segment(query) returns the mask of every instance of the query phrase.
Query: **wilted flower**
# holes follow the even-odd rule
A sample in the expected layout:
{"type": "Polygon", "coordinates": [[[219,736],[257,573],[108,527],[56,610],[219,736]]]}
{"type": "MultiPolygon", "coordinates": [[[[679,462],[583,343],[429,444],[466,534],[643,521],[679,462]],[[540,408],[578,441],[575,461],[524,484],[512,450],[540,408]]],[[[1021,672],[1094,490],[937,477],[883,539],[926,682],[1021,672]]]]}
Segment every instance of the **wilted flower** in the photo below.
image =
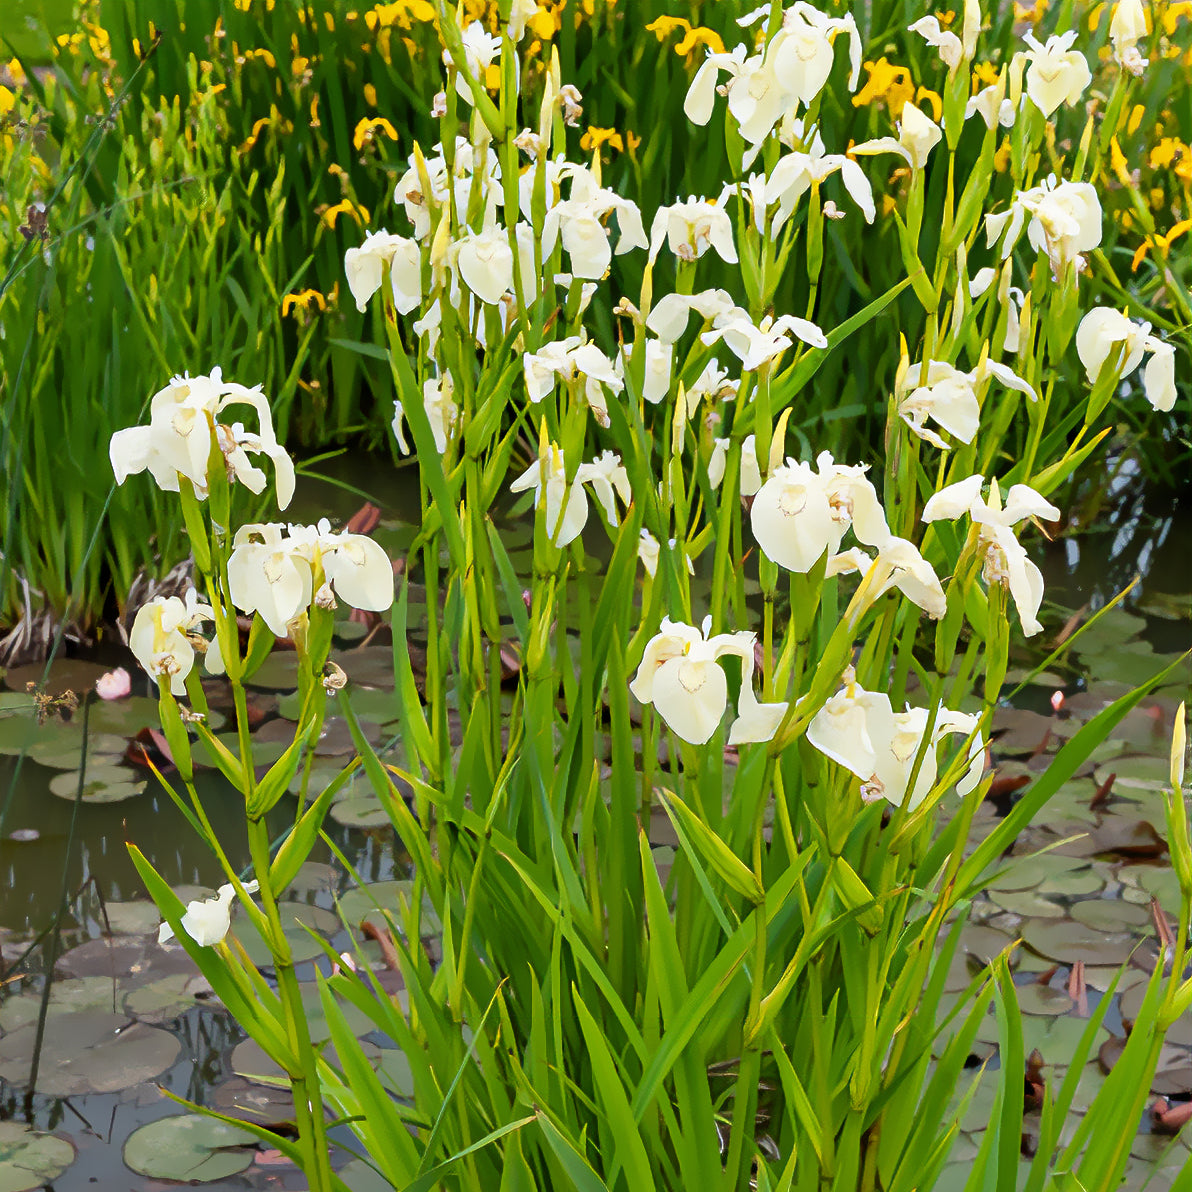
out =
{"type": "MultiPolygon", "coordinates": [[[[210,606],[199,601],[195,589],[190,588],[184,600],[177,597],[156,597],[138,609],[129,637],[129,646],[140,665],[160,687],[163,678],[168,679],[171,691],[176,697],[185,694],[185,681],[193,666],[197,644],[205,653],[205,663],[208,673],[219,674],[224,670],[217,638],[208,643],[195,632],[202,623],[214,621],[214,613],[210,606]]],[[[118,698],[110,695],[102,698],[118,698]]]]}
{"type": "Polygon", "coordinates": [[[249,462],[247,452],[263,453],[273,460],[279,508],[286,508],[294,491],[294,468],[289,456],[276,440],[268,403],[258,386],[251,389],[223,380],[220,368],[214,368],[209,376],[176,376],[150,400],[150,425],[123,429],[113,434],[110,444],[110,458],[117,483],[121,485],[129,475],[148,469],[161,490],[179,492],[179,476],[189,480],[200,500],[206,498],[208,490],[207,471],[214,433],[230,474],[257,495],[265,489],[266,474],[249,462]],[[240,423],[228,427],[218,422],[218,415],[236,403],[251,406],[258,413],[259,434],[246,433],[240,423]]]}
{"type": "Polygon", "coordinates": [[[659,632],[650,641],[629,690],[642,704],[653,704],[665,723],[683,740],[695,745],[705,744],[717,730],[728,703],[727,679],[717,660],[731,655],[741,660],[741,682],[737,718],[730,731],[730,745],[771,740],[789,707],[783,702],[759,704],[752,690],[755,633],[745,632],[707,636],[711,618],[706,619],[702,630],[664,617],[659,632]]]}
{"type": "Polygon", "coordinates": [[[984,764],[984,742],[978,728],[980,717],[939,708],[913,787],[910,783],[915,761],[922,747],[930,718],[928,709],[908,707],[905,712],[895,713],[886,693],[866,691],[853,681],[828,700],[807,727],[807,742],[861,779],[861,795],[868,802],[882,797],[895,806],[914,811],[923,803],[938,780],[937,748],[944,736],[956,734],[973,737],[968,753],[969,765],[956,787],[962,797],[971,792],[980,780],[984,764]]]}
{"type": "MultiPolygon", "coordinates": [[[[231,884],[220,885],[216,898],[190,901],[180,923],[183,931],[199,946],[208,947],[220,943],[226,936],[230,928],[231,912],[231,902],[236,890],[231,884]]],[[[164,921],[159,927],[158,944],[164,944],[174,937],[173,929],[164,921]]],[[[244,884],[245,893],[258,892],[259,884],[255,879],[244,884]]]]}
{"type": "Polygon", "coordinates": [[[1043,629],[1037,616],[1042,601],[1044,587],[1041,573],[1018,541],[1013,527],[1027,518],[1059,519],[1060,511],[1028,485],[1016,484],[1010,488],[1003,508],[996,479],[991,481],[988,503],[980,497],[984,479],[977,474],[939,490],[927,502],[921,515],[924,522],[959,518],[967,512],[978,529],[977,548],[983,559],[983,577],[987,584],[1003,583],[1017,606],[1024,634],[1031,637],[1043,629]]]}
{"type": "Polygon", "coordinates": [[[1026,87],[1028,96],[1047,118],[1062,104],[1072,105],[1077,102],[1091,81],[1091,72],[1086,59],[1080,51],[1070,49],[1078,33],[1073,29],[1065,33],[1051,35],[1044,46],[1030,33],[1026,33],[1024,39],[1029,48],[1023,55],[1030,64],[1026,72],[1026,87]]]}
{"type": "Polygon", "coordinates": [[[1123,354],[1115,375],[1120,379],[1130,375],[1140,364],[1145,352],[1152,353],[1142,376],[1145,396],[1154,409],[1167,412],[1173,408],[1177,396],[1174,373],[1174,347],[1150,334],[1151,326],[1148,322],[1134,322],[1121,313],[1110,308],[1098,307],[1090,311],[1082,320],[1077,330],[1076,341],[1078,355],[1085,369],[1090,384],[1095,383],[1104,364],[1120,347],[1123,354]]]}
{"type": "Polygon", "coordinates": [[[545,454],[510,485],[511,491],[517,492],[533,490],[535,508],[541,503],[545,492],[547,534],[557,547],[564,547],[578,537],[587,521],[588,506],[582,485],[590,483],[611,527],[618,524],[614,491],[627,506],[633,498],[628,476],[617,454],[607,451],[591,463],[581,464],[569,484],[562,449],[550,442],[545,454]]]}

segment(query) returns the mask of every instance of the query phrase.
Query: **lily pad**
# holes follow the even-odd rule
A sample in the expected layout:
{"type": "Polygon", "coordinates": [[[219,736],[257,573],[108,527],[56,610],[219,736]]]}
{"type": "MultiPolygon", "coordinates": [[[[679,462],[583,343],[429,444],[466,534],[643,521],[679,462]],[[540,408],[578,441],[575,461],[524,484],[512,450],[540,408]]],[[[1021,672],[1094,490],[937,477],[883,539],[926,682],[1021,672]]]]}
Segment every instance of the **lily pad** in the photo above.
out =
{"type": "MultiPolygon", "coordinates": [[[[278,908],[283,931],[290,946],[295,964],[311,960],[324,953],[317,939],[311,936],[307,927],[329,939],[341,929],[341,925],[334,913],[323,908],[295,902],[282,902],[278,908]]],[[[237,937],[252,961],[259,967],[270,967],[274,961],[265,940],[258,933],[250,920],[239,915],[233,926],[237,937]]]]}
{"type": "Polygon", "coordinates": [[[76,1157],[75,1147],[69,1141],[51,1134],[43,1133],[14,1121],[0,1121],[0,1192],[30,1192],[54,1181],[69,1167],[76,1157]]]}
{"type": "MultiPolygon", "coordinates": [[[[69,1016],[81,1011],[97,1010],[113,1012],[119,1005],[119,989],[111,977],[91,975],[86,977],[55,980],[51,989],[47,1010],[48,1017],[69,1016]]],[[[0,1006],[0,1029],[7,1035],[37,1021],[43,994],[38,990],[6,999],[0,1006]]]]}
{"type": "MultiPolygon", "coordinates": [[[[84,776],[81,800],[85,803],[113,803],[134,797],[144,792],[147,784],[145,780],[136,780],[133,771],[126,766],[106,765],[102,766],[88,766],[84,776]]],[[[79,770],[65,770],[50,779],[48,786],[51,793],[61,798],[72,801],[77,797],[80,775],[79,770]]]]}
{"type": "MultiPolygon", "coordinates": [[[[181,1041],[164,1031],[139,1023],[131,1024],[125,1015],[97,1010],[85,1010],[56,1017],[53,1031],[43,1037],[37,1081],[37,1091],[49,1096],[66,1097],[87,1093],[115,1092],[159,1075],[177,1061],[181,1051],[181,1041]]],[[[35,1022],[0,1038],[0,1077],[19,1085],[27,1081],[37,1038],[35,1022]]]]}
{"type": "Polygon", "coordinates": [[[362,1159],[354,1159],[338,1172],[339,1176],[353,1192],[392,1192],[392,1184],[362,1159]]]}
{"type": "MultiPolygon", "coordinates": [[[[108,902],[105,906],[107,921],[115,934],[144,935],[157,932],[161,919],[161,914],[155,904],[147,900],[132,900],[121,902],[108,902]]],[[[95,917],[103,923],[103,917],[97,912],[95,917]]]]}
{"type": "Polygon", "coordinates": [[[226,1178],[245,1170],[253,1161],[256,1137],[248,1131],[202,1115],[183,1114],[161,1118],[134,1131],[125,1142],[123,1156],[125,1164],[136,1173],[155,1179],[183,1182],[209,1182],[226,1178]]]}
{"type": "Polygon", "coordinates": [[[1072,870],[1080,869],[1088,865],[1085,861],[1048,852],[1041,854],[1022,857],[1012,857],[1007,860],[1005,872],[1001,873],[989,884],[991,889],[1001,891],[1029,890],[1038,887],[1042,882],[1072,870]]]}
{"type": "Polygon", "coordinates": [[[391,822],[389,814],[379,797],[370,789],[363,789],[354,793],[349,797],[333,803],[329,812],[331,819],[345,827],[367,829],[389,826],[391,822]]]}
{"type": "MultiPolygon", "coordinates": [[[[253,1039],[244,1039],[233,1051],[230,1060],[232,1071],[238,1076],[252,1083],[271,1085],[275,1083],[288,1084],[288,1080],[282,1068],[272,1060],[253,1039]]],[[[375,1068],[380,1064],[381,1049],[369,1040],[357,1040],[356,1045],[361,1051],[370,1065],[375,1068]]],[[[340,1066],[335,1049],[329,1045],[323,1053],[332,1064],[340,1066]]]]}
{"type": "Polygon", "coordinates": [[[196,973],[181,973],[160,977],[131,989],[124,998],[123,1005],[125,1012],[139,1021],[160,1025],[171,1021],[197,1004],[210,1004],[214,993],[205,978],[196,973]]]}
{"type": "Polygon", "coordinates": [[[145,696],[134,696],[123,700],[102,702],[92,707],[90,717],[90,730],[93,735],[92,748],[96,748],[93,734],[100,733],[111,734],[126,741],[144,728],[159,726],[159,707],[156,699],[145,696]]]}
{"type": "Polygon", "coordinates": [[[1048,1016],[1065,1014],[1070,1011],[1073,1005],[1072,1000],[1064,990],[1056,989],[1036,982],[1018,987],[1017,994],[1020,1008],[1023,1014],[1048,1016]]]}
{"type": "Polygon", "coordinates": [[[1021,934],[1026,944],[1037,953],[1051,960],[1063,963],[1072,963],[1079,960],[1092,964],[1121,964],[1127,960],[1137,945],[1136,936],[1125,933],[1108,934],[1072,920],[1032,919],[1022,923],[1021,934]]]}
{"type": "Polygon", "coordinates": [[[1170,784],[1170,766],[1167,758],[1151,755],[1135,755],[1116,758],[1098,767],[1093,777],[1100,786],[1111,774],[1116,775],[1113,787],[1115,794],[1137,799],[1140,792],[1166,791],[1170,784]]]}
{"type": "MultiPolygon", "coordinates": [[[[367,919],[380,926],[389,924],[385,911],[399,930],[403,927],[402,903],[410,900],[414,884],[408,880],[390,880],[352,889],[344,893],[339,900],[339,908],[345,922],[355,930],[361,922],[367,919]]],[[[424,936],[437,935],[441,929],[441,924],[428,899],[424,898],[421,917],[421,931],[424,936]]]]}
{"type": "Polygon", "coordinates": [[[1077,903],[1070,908],[1072,918],[1084,925],[1098,931],[1107,932],[1121,932],[1149,926],[1152,917],[1147,909],[1131,903],[1113,899],[1092,899],[1077,903]]]}

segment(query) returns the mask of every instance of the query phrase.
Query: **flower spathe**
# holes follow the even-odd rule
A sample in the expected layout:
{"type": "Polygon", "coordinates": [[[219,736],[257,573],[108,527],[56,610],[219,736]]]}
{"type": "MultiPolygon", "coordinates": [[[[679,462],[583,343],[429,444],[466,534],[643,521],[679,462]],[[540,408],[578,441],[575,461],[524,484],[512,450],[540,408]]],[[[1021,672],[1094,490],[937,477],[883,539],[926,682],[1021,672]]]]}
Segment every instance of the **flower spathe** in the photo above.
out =
{"type": "MultiPolygon", "coordinates": [[[[198,946],[209,947],[222,942],[230,929],[232,900],[236,889],[229,883],[220,886],[217,895],[211,899],[190,901],[180,923],[182,929],[198,946]]],[[[161,946],[174,937],[174,933],[167,921],[159,926],[158,942],[161,946]]],[[[245,892],[250,894],[258,891],[260,885],[255,879],[244,884],[245,892]]]]}
{"type": "Polygon", "coordinates": [[[1085,368],[1090,385],[1095,383],[1104,364],[1120,348],[1123,354],[1115,375],[1120,379],[1132,374],[1141,363],[1145,353],[1152,353],[1143,373],[1143,387],[1146,398],[1155,410],[1167,412],[1173,408],[1177,396],[1174,373],[1174,347],[1150,334],[1151,326],[1146,322],[1135,322],[1116,310],[1099,306],[1086,314],[1077,329],[1076,342],[1078,355],[1085,368]]]}
{"type": "Polygon", "coordinates": [[[214,434],[231,475],[257,495],[265,489],[267,475],[248,460],[248,453],[264,453],[273,461],[279,509],[286,508],[293,494],[295,480],[292,460],[276,439],[269,405],[259,386],[252,388],[223,380],[220,367],[205,376],[177,375],[150,400],[150,425],[127,428],[113,434],[108,452],[117,484],[122,484],[129,475],[148,470],[161,490],[179,492],[181,476],[187,478],[199,499],[205,499],[208,491],[208,467],[214,434]],[[247,433],[242,424],[224,425],[217,418],[231,405],[247,405],[257,412],[259,432],[247,433]]]}
{"type": "Polygon", "coordinates": [[[851,680],[841,691],[829,699],[808,725],[806,736],[810,745],[861,779],[861,795],[867,801],[883,798],[895,806],[915,811],[928,796],[938,779],[937,747],[945,736],[959,734],[972,738],[968,752],[968,767],[955,788],[962,797],[971,792],[980,780],[984,765],[984,741],[978,729],[980,717],[939,708],[913,787],[911,781],[915,761],[924,742],[930,717],[928,709],[908,707],[905,712],[895,712],[886,693],[867,691],[851,680]]]}
{"type": "Polygon", "coordinates": [[[730,745],[771,740],[789,707],[785,702],[760,703],[752,691],[755,634],[749,631],[708,636],[710,618],[706,618],[702,629],[664,618],[657,634],[646,645],[644,656],[629,689],[642,704],[652,704],[669,728],[689,744],[704,745],[717,730],[728,704],[727,678],[719,663],[720,658],[733,655],[741,660],[741,683],[737,717],[728,736],[730,745]]]}
{"type": "Polygon", "coordinates": [[[138,609],[129,636],[129,646],[140,664],[158,686],[167,678],[173,696],[185,695],[185,680],[193,667],[197,643],[200,649],[205,649],[205,664],[209,673],[218,674],[224,671],[217,638],[208,643],[197,636],[196,629],[204,622],[214,622],[214,613],[210,606],[199,601],[195,588],[190,588],[183,599],[176,597],[156,597],[138,609]]]}
{"type": "Polygon", "coordinates": [[[1056,521],[1061,512],[1028,485],[1016,484],[1009,489],[1003,506],[996,480],[991,481],[988,502],[980,497],[985,478],[973,475],[938,491],[927,502],[921,515],[924,522],[958,518],[967,513],[977,528],[977,548],[983,558],[983,577],[987,584],[1003,583],[1016,604],[1025,636],[1032,636],[1043,630],[1037,616],[1041,606],[1044,588],[1042,574],[1018,541],[1013,528],[1028,517],[1056,521]]]}

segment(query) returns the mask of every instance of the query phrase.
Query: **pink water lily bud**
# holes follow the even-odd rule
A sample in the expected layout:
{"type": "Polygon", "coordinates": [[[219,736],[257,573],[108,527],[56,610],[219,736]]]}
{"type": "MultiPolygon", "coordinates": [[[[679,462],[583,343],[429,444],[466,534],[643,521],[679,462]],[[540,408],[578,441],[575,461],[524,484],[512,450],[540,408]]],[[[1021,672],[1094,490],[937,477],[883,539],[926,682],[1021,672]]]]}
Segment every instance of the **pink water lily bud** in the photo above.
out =
{"type": "Polygon", "coordinates": [[[129,672],[122,666],[101,676],[95,683],[96,691],[100,698],[106,701],[115,700],[128,696],[131,688],[131,681],[129,672]]]}

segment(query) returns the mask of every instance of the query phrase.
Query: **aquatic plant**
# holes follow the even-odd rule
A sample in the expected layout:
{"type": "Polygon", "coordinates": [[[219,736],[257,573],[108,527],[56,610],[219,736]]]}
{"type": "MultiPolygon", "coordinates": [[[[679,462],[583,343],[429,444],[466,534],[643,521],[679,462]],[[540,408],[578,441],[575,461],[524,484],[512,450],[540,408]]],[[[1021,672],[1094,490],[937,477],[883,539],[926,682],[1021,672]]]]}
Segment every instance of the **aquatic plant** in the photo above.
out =
{"type": "MultiPolygon", "coordinates": [[[[1092,112],[1075,158],[1056,162],[1049,118],[1087,84],[1069,49],[1036,42],[998,73],[989,103],[969,106],[983,13],[968,0],[959,33],[915,23],[948,72],[935,106],[886,112],[861,156],[902,156],[884,230],[867,228],[875,166],[847,158],[818,118],[858,85],[863,54],[855,23],[800,1],[757,10],[734,51],[714,46],[686,92],[693,121],[722,120],[731,178],[653,212],[607,183],[599,144],[588,162],[568,159],[566,129],[585,99],[551,53],[537,104],[524,104],[519,48],[537,14],[505,3],[493,28],[444,3],[436,11],[446,77],[432,100],[438,144],[414,147],[393,201],[410,215],[408,234],[373,231],[343,261],[356,303],[372,308],[419,473],[422,519],[395,594],[374,545],[329,528],[232,523],[231,486],[250,480],[215,402],[199,403],[206,467],[188,455],[153,477],[176,492],[195,556],[199,597],[151,612],[162,724],[184,789],[172,793],[221,866],[243,910],[271,949],[271,982],[227,936],[187,933],[184,906],[134,847],[133,856],[169,927],[249,1034],[289,1076],[300,1134],[277,1143],[319,1190],[338,1186],[327,1155],[327,1109],[354,1132],[372,1167],[395,1188],[758,1187],[908,1190],[932,1185],[946,1161],[968,1098],[963,1073],[980,1019],[996,1003],[1001,1048],[994,1121],[973,1161],[972,1187],[1017,1181],[1025,1063],[1016,991],[1003,953],[940,1021],[944,982],[969,905],[1000,855],[1120,719],[1180,663],[1114,702],[1072,737],[991,832],[970,848],[969,827],[990,787],[984,743],[1006,684],[1012,638],[1039,633],[1044,594],[1032,526],[1062,529],[1062,508],[1049,500],[1097,449],[1105,400],[1128,363],[1128,334],[1117,336],[1073,406],[1053,404],[1103,232],[1092,112]],[[359,952],[318,977],[334,1051],[312,1045],[277,907],[343,780],[301,795],[287,838],[273,851],[264,818],[303,771],[331,700],[348,723],[363,769],[415,865],[411,895],[376,933],[406,992],[394,1000],[359,952]],[[884,452],[870,463],[792,445],[791,415],[865,331],[899,361],[887,395],[884,452]],[[391,614],[401,756],[378,756],[354,717],[352,673],[326,663],[338,601],[391,614]],[[300,715],[291,744],[258,775],[243,683],[284,632],[297,650],[300,715]],[[203,748],[243,798],[259,905],[211,831],[192,779],[192,749],[203,748]],[[902,275],[846,319],[833,317],[826,250],[838,221],[854,225],[859,263],[890,245],[902,275]],[[396,1097],[373,1070],[344,1018],[350,1004],[406,1053],[413,1092],[396,1097]],[[238,750],[211,734],[194,655],[216,650],[233,691],[238,750]],[[426,663],[421,687],[408,651],[411,575],[424,584],[426,663]],[[533,519],[532,559],[520,576],[500,529],[506,517],[533,519]],[[1061,100],[1019,74],[1050,54],[1065,77],[1061,100]],[[854,207],[837,208],[819,189],[831,158],[854,207]],[[675,842],[669,855],[651,848],[651,826],[665,817],[675,842]],[[796,154],[813,162],[795,183],[779,167],[796,154]],[[644,253],[638,285],[617,263],[644,253]],[[917,303],[915,327],[897,317],[900,298],[917,303]],[[723,113],[714,72],[729,73],[723,113]]],[[[1060,1144],[1076,1081],[1051,1089],[1029,1187],[1116,1187],[1166,1028],[1192,1001],[1185,968],[1192,876],[1178,728],[1166,809],[1183,904],[1169,969],[1157,962],[1126,1051],[1072,1137],[1060,1144]]],[[[1120,69],[1109,108],[1128,102],[1143,33],[1124,17],[1110,25],[1120,69]]],[[[1106,1000],[1079,1044],[1088,1051],[1106,1000]]]]}

